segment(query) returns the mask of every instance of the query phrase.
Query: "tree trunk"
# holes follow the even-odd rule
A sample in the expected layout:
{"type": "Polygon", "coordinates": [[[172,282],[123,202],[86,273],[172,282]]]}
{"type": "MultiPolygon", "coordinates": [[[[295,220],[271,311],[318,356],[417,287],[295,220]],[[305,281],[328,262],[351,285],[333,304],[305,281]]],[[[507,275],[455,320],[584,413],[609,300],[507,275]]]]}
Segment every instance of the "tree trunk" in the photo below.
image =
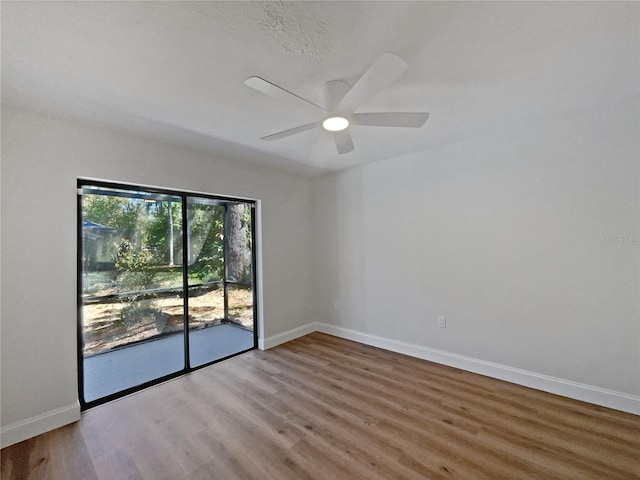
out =
{"type": "Polygon", "coordinates": [[[227,227],[227,268],[228,276],[226,280],[244,283],[251,283],[251,253],[248,240],[248,231],[249,227],[248,223],[245,219],[246,204],[232,204],[227,207],[226,219],[227,227]]]}

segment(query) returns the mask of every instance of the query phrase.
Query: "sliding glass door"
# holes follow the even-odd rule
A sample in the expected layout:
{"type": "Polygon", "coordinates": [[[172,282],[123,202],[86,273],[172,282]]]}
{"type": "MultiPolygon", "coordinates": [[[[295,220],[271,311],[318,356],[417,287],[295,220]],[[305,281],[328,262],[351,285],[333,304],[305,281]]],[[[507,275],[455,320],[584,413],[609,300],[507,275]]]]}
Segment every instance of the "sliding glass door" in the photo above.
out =
{"type": "Polygon", "coordinates": [[[79,389],[82,406],[86,408],[219,360],[256,347],[254,271],[254,202],[94,182],[79,181],[78,222],[79,389]]]}
{"type": "Polygon", "coordinates": [[[200,366],[232,354],[238,349],[245,350],[253,347],[254,341],[253,289],[251,205],[243,202],[223,202],[213,199],[190,197],[187,200],[188,264],[189,357],[191,366],[200,366]],[[243,291],[235,290],[236,286],[243,287],[243,291]],[[218,326],[214,330],[209,326],[218,326]]]}

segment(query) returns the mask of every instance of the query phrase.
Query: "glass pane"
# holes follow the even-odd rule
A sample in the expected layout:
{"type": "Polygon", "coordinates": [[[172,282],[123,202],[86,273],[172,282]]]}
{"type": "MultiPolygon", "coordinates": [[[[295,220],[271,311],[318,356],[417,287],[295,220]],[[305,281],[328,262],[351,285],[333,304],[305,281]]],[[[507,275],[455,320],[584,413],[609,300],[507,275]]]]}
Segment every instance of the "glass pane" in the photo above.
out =
{"type": "Polygon", "coordinates": [[[206,284],[223,281],[224,265],[223,251],[224,247],[224,234],[223,230],[224,214],[224,208],[217,201],[204,199],[196,199],[189,197],[187,203],[188,239],[189,239],[188,256],[189,267],[188,272],[190,285],[206,284]]]}
{"type": "Polygon", "coordinates": [[[240,283],[246,285],[251,285],[252,278],[251,214],[251,209],[249,204],[243,203],[235,203],[229,205],[226,212],[227,250],[227,281],[240,283]]]}
{"type": "Polygon", "coordinates": [[[180,197],[152,195],[146,192],[85,188],[82,198],[82,260],[84,392],[86,402],[106,396],[180,370],[184,367],[182,277],[181,265],[182,253],[182,218],[180,197]]]}
{"type": "Polygon", "coordinates": [[[253,288],[237,285],[228,285],[228,317],[229,321],[252,332],[254,327],[253,304],[253,288]]]}
{"type": "MultiPolygon", "coordinates": [[[[187,202],[188,234],[190,241],[188,274],[189,280],[189,337],[191,366],[199,366],[254,347],[252,332],[231,322],[225,312],[225,280],[224,276],[225,266],[225,231],[230,231],[230,207],[223,202],[215,200],[188,198],[187,202]]],[[[251,258],[250,245],[246,241],[238,248],[249,248],[249,261],[251,258]]],[[[243,234],[247,239],[246,226],[243,234]]],[[[240,213],[244,214],[244,207],[240,213]]]]}

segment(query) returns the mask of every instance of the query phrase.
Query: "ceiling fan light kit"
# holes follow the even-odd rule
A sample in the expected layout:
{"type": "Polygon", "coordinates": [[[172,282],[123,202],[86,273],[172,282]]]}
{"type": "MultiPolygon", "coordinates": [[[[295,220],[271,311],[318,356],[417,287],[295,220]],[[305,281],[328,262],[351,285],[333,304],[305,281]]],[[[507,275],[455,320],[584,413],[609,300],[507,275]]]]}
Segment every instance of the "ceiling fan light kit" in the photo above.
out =
{"type": "Polygon", "coordinates": [[[349,120],[343,116],[331,116],[326,118],[322,123],[323,128],[328,131],[333,132],[337,132],[342,131],[348,128],[350,124],[349,120]]]}
{"type": "Polygon", "coordinates": [[[263,137],[262,140],[273,141],[320,127],[331,133],[339,155],[351,152],[355,148],[348,129],[353,125],[364,126],[418,128],[425,124],[429,114],[425,112],[384,112],[356,113],[358,106],[385,88],[395,80],[408,68],[408,64],[397,55],[387,52],[380,56],[352,87],[342,80],[336,80],[325,83],[322,88],[323,107],[301,97],[257,76],[251,77],[244,81],[246,85],[266,95],[287,101],[306,109],[312,109],[323,114],[324,120],[302,125],[263,137]]]}

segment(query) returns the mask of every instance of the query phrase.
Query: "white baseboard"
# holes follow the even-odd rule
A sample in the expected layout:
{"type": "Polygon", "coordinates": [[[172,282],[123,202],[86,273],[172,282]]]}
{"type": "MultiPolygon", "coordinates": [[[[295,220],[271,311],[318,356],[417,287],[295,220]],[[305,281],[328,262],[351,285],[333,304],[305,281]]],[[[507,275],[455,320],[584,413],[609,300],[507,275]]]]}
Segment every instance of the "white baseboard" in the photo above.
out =
{"type": "Polygon", "coordinates": [[[76,403],[47,412],[3,427],[0,431],[0,442],[1,448],[23,441],[46,432],[77,421],[80,419],[80,404],[76,403]]]}
{"type": "MultiPolygon", "coordinates": [[[[267,338],[259,341],[259,349],[265,350],[317,331],[372,346],[453,367],[555,394],[634,414],[640,415],[640,397],[633,395],[562,379],[482,360],[365,333],[324,323],[314,322],[267,338]]],[[[80,405],[76,403],[3,427],[0,431],[0,448],[6,447],[54,429],[80,420],[80,405]]]]}
{"type": "Polygon", "coordinates": [[[301,326],[273,336],[265,338],[263,341],[259,342],[259,348],[262,350],[266,350],[295,339],[314,332],[318,330],[318,325],[314,322],[301,326]]]}
{"type": "Polygon", "coordinates": [[[317,331],[372,346],[472,372],[532,388],[633,414],[640,415],[640,397],[633,395],[575,382],[469,357],[377,336],[324,323],[315,323],[317,331]]]}

